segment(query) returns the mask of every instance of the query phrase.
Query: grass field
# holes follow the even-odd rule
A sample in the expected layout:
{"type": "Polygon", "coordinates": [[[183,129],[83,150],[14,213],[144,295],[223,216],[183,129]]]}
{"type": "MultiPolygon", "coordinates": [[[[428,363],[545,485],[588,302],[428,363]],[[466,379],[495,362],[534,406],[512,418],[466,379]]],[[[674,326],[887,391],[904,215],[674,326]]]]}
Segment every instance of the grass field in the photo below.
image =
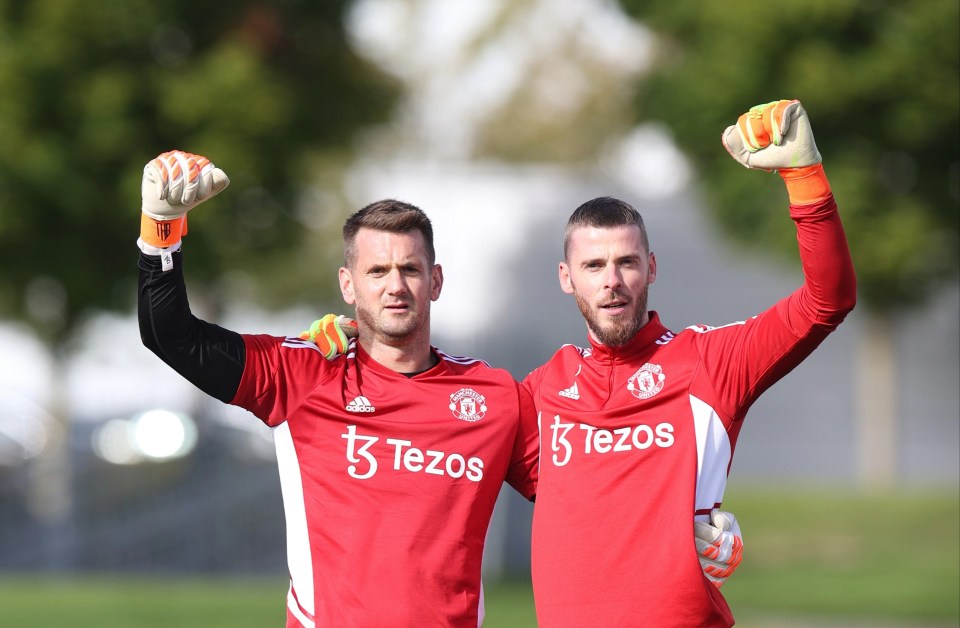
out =
{"type": "MultiPolygon", "coordinates": [[[[795,628],[817,626],[939,627],[960,625],[960,535],[957,530],[960,508],[956,490],[872,498],[844,492],[731,488],[724,506],[738,514],[747,547],[743,565],[723,589],[740,626],[795,628]]],[[[254,628],[282,626],[286,583],[281,577],[261,580],[82,576],[60,577],[0,574],[0,628],[63,626],[73,628],[254,628]]],[[[536,627],[529,582],[489,583],[486,589],[487,627],[536,627]]]]}

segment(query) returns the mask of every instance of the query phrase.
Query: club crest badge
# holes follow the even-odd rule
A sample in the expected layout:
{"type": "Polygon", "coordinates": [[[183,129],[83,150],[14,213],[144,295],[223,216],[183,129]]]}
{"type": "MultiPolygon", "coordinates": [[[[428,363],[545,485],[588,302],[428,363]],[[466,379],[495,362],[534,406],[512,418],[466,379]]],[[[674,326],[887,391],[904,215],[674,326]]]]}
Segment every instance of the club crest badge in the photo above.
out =
{"type": "Polygon", "coordinates": [[[628,379],[627,388],[631,394],[640,399],[647,399],[659,393],[664,386],[665,376],[660,365],[650,363],[646,363],[633,375],[628,379]]]}
{"type": "Polygon", "coordinates": [[[463,388],[450,396],[450,402],[449,407],[454,417],[461,420],[469,422],[474,422],[478,421],[484,417],[487,411],[484,396],[469,388],[463,388]]]}

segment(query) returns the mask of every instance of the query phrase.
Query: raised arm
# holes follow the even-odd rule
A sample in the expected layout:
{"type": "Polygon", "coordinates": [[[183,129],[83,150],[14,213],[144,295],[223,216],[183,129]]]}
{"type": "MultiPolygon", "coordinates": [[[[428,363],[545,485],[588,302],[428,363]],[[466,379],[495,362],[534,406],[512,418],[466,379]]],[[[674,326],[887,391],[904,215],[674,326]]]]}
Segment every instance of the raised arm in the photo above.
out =
{"type": "Polygon", "coordinates": [[[805,334],[804,327],[811,324],[827,332],[836,328],[853,308],[856,301],[856,279],[849,249],[832,192],[823,169],[821,156],[816,146],[808,115],[798,100],[780,100],[751,108],[723,133],[722,140],[727,151],[745,167],[777,171],[785,183],[789,198],[791,218],[796,222],[800,257],[805,279],[804,285],[782,306],[780,314],[796,332],[805,334]]]}
{"type": "Polygon", "coordinates": [[[161,155],[145,166],[142,184],[142,207],[138,285],[138,320],[143,344],[171,367],[204,392],[224,402],[229,402],[235,395],[244,369],[245,353],[244,342],[239,334],[196,318],[190,311],[182,270],[181,238],[186,232],[187,212],[227,187],[229,181],[224,173],[203,157],[179,151],[172,151],[161,155]]]}

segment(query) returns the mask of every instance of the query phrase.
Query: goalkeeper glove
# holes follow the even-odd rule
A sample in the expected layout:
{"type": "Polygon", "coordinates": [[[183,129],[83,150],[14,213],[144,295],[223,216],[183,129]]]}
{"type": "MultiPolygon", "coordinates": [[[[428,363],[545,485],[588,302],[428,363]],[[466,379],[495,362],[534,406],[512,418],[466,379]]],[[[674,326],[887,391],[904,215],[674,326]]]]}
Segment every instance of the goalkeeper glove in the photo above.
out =
{"type": "Polygon", "coordinates": [[[319,319],[314,321],[308,330],[300,333],[299,338],[314,342],[326,359],[334,359],[337,355],[345,353],[350,338],[356,337],[358,333],[358,327],[356,321],[342,315],[328,314],[319,319]]]}
{"type": "Polygon", "coordinates": [[[746,167],[778,171],[785,182],[791,203],[797,205],[811,204],[823,201],[830,196],[831,190],[822,168],[822,158],[816,146],[807,113],[798,100],[780,100],[753,107],[739,117],[737,124],[729,126],[722,135],[722,142],[727,151],[739,162],[746,167]]]}
{"type": "Polygon", "coordinates": [[[186,232],[186,214],[199,204],[217,194],[229,185],[229,179],[223,171],[215,167],[206,157],[177,150],[163,153],[148,163],[144,168],[141,188],[142,208],[140,241],[142,249],[147,250],[144,246],[164,249],[175,246],[186,232]]]}
{"type": "Polygon", "coordinates": [[[733,514],[715,508],[710,512],[710,522],[696,521],[694,525],[696,547],[700,564],[705,576],[716,588],[720,588],[729,576],[735,571],[742,559],[743,544],[739,526],[733,514]]]}

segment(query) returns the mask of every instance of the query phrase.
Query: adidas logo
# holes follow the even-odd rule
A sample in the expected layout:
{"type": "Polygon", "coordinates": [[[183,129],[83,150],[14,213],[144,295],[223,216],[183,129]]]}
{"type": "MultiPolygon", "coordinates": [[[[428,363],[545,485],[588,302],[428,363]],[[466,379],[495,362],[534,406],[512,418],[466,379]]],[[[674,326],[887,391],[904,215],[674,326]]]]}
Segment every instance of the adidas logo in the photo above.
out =
{"type": "Polygon", "coordinates": [[[570,399],[577,400],[580,398],[576,381],[572,386],[566,389],[559,391],[559,395],[570,399]]]}
{"type": "Polygon", "coordinates": [[[346,411],[357,413],[371,413],[375,411],[375,408],[365,396],[357,396],[354,400],[348,403],[345,407],[346,411]]]}

